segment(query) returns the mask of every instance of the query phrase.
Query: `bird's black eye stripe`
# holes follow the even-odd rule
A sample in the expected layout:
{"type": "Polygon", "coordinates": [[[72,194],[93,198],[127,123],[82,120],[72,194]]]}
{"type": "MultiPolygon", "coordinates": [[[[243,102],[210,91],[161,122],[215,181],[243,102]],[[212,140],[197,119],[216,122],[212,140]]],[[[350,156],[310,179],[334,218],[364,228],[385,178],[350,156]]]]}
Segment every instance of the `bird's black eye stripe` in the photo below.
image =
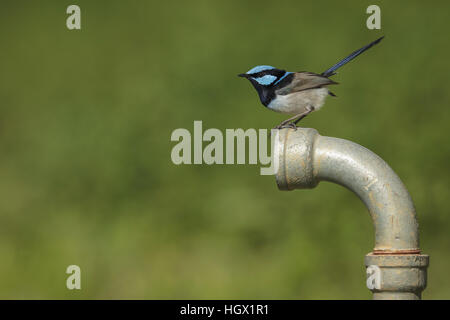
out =
{"type": "Polygon", "coordinates": [[[256,78],[262,77],[266,75],[272,75],[277,77],[278,78],[284,75],[286,72],[285,70],[273,69],[269,69],[271,70],[267,70],[255,73],[250,74],[251,77],[256,78]]]}

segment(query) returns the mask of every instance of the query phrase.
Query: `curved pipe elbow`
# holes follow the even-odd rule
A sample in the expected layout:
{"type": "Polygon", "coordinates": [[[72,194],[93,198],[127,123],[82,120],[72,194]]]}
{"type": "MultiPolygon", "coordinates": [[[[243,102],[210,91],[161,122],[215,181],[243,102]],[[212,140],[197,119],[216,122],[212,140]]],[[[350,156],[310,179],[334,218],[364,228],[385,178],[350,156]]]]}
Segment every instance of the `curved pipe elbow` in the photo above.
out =
{"type": "Polygon", "coordinates": [[[278,187],[282,190],[313,188],[321,181],[330,181],[341,185],[351,190],[364,202],[370,213],[375,229],[375,243],[374,254],[420,254],[418,226],[415,209],[410,196],[404,185],[392,169],[378,156],[369,150],[355,143],[346,140],[322,136],[314,129],[306,128],[298,128],[297,130],[285,129],[278,131],[278,137],[275,142],[275,156],[279,166],[276,175],[278,187]]]}

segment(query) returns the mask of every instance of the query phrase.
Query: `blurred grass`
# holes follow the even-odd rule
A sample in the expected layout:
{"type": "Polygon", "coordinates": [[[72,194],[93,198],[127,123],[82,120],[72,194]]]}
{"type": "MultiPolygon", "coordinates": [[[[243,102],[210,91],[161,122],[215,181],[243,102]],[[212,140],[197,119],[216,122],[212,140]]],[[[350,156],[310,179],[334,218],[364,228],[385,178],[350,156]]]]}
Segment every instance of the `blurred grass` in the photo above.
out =
{"type": "Polygon", "coordinates": [[[371,296],[365,285],[364,255],[373,248],[373,229],[365,207],[354,195],[339,186],[323,183],[313,191],[278,192],[273,176],[259,176],[259,165],[174,166],[170,159],[170,133],[177,127],[192,129],[194,120],[203,120],[203,128],[271,128],[285,117],[262,108],[251,86],[235,75],[261,63],[287,69],[320,72],[353,50],[383,34],[387,37],[381,44],[342,69],[335,79],[342,84],[335,88],[338,99],[329,99],[326,108],[304,120],[303,125],[317,128],[321,134],[348,139],[364,145],[384,158],[404,181],[413,198],[420,218],[422,250],[431,256],[428,287],[423,298],[450,299],[450,278],[449,145],[448,15],[450,7],[448,1],[436,1],[431,4],[421,1],[261,1],[191,2],[121,1],[75,1],[82,9],[82,31],[70,31],[65,28],[66,8],[73,1],[5,1],[0,6],[0,112],[0,298],[236,298],[363,299],[371,296]],[[66,266],[77,263],[82,269],[82,291],[75,292],[65,289],[66,266]],[[379,4],[382,10],[382,31],[369,31],[365,26],[365,10],[369,4],[379,4]]]}

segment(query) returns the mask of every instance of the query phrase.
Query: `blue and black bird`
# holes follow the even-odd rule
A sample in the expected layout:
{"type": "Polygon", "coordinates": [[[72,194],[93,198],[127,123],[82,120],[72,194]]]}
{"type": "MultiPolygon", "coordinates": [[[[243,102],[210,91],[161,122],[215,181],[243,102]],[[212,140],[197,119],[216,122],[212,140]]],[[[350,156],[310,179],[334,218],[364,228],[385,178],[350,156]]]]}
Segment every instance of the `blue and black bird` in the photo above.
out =
{"type": "Polygon", "coordinates": [[[239,75],[249,80],[257,91],[262,104],[272,110],[277,112],[295,115],[292,117],[282,122],[276,128],[280,129],[286,127],[296,128],[296,124],[310,113],[319,109],[323,106],[325,99],[328,95],[335,96],[327,87],[338,83],[328,78],[336,74],[336,70],[349,62],[365,51],[381,41],[385,37],[382,37],[355,51],[325,71],[320,74],[309,72],[290,72],[265,65],[256,66],[247,72],[239,75]]]}

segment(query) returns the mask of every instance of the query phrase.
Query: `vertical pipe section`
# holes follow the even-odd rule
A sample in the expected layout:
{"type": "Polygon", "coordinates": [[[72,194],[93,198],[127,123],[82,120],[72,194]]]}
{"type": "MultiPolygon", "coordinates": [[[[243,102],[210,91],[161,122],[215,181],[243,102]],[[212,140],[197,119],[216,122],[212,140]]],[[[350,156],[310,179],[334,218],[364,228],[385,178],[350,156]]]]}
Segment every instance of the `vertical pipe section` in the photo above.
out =
{"type": "Polygon", "coordinates": [[[420,255],[418,225],[414,206],[407,190],[399,178],[386,162],[369,150],[355,143],[342,139],[320,136],[315,129],[305,128],[279,130],[275,145],[275,154],[278,165],[276,179],[279,189],[286,190],[313,188],[321,181],[330,181],[341,185],[353,191],[364,203],[368,209],[374,225],[375,233],[375,246],[372,252],[365,257],[368,274],[367,286],[374,292],[374,299],[419,299],[421,291],[426,287],[426,268],[428,264],[428,255],[420,255]]]}

